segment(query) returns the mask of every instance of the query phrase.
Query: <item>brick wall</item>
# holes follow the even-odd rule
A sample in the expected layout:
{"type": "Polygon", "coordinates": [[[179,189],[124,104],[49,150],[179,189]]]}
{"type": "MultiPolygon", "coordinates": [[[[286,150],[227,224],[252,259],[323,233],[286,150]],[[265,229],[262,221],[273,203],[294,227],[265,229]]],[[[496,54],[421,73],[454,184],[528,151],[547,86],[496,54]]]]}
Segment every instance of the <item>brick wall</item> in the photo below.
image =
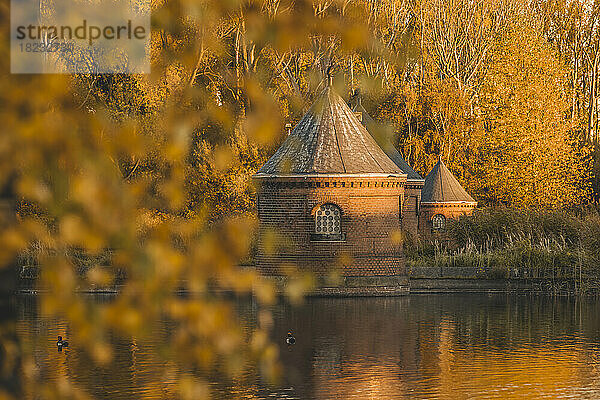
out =
{"type": "Polygon", "coordinates": [[[285,269],[293,267],[310,270],[319,275],[325,275],[337,266],[347,276],[404,275],[404,263],[401,243],[394,243],[391,238],[402,229],[400,214],[400,198],[404,191],[405,178],[386,177],[382,178],[369,177],[360,178],[342,177],[305,178],[301,177],[258,179],[258,210],[260,225],[257,265],[266,275],[285,275],[285,269]],[[336,204],[341,210],[341,225],[343,240],[332,242],[320,242],[311,238],[315,225],[314,215],[318,207],[326,202],[336,204]]]}
{"type": "Polygon", "coordinates": [[[418,216],[421,191],[423,186],[423,182],[408,182],[405,187],[405,191],[402,215],[402,226],[404,230],[414,235],[418,234],[419,221],[418,216]]]}

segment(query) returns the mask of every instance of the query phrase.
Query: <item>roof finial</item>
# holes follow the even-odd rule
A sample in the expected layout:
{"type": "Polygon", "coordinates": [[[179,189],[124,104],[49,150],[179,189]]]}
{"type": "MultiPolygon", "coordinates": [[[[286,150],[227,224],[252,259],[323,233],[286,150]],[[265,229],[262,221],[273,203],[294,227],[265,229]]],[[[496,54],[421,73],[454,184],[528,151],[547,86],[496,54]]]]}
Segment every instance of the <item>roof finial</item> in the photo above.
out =
{"type": "Polygon", "coordinates": [[[355,88],[353,92],[353,95],[356,101],[357,106],[358,105],[361,105],[362,100],[360,94],[360,88],[355,88]]]}
{"type": "Polygon", "coordinates": [[[332,74],[333,68],[333,63],[331,63],[327,68],[326,73],[327,81],[327,85],[328,87],[332,87],[333,85],[333,78],[332,74]]]}

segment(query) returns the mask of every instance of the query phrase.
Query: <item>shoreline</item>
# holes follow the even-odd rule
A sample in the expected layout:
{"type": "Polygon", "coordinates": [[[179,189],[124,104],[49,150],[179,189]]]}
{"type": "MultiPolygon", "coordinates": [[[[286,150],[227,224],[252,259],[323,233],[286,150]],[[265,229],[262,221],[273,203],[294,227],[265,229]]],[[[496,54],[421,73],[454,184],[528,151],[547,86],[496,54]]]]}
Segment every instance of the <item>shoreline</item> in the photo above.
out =
{"type": "MultiPolygon", "coordinates": [[[[471,278],[411,278],[399,283],[396,276],[392,282],[386,282],[386,279],[380,279],[377,285],[342,285],[333,287],[320,287],[306,294],[306,297],[335,297],[340,298],[363,297],[394,297],[412,295],[478,293],[483,294],[523,294],[557,296],[600,296],[600,279],[590,279],[580,282],[567,279],[532,278],[528,279],[493,279],[471,278]]],[[[77,293],[91,295],[106,295],[110,296],[119,294],[121,285],[109,288],[89,288],[77,290],[77,293]]],[[[28,287],[19,287],[14,294],[27,295],[38,295],[48,292],[42,288],[33,288],[30,281],[28,287]]],[[[180,290],[176,292],[183,295],[195,293],[187,290],[180,290]]],[[[229,291],[218,291],[218,293],[236,295],[229,291]]],[[[278,295],[284,295],[280,285],[278,295]]]]}

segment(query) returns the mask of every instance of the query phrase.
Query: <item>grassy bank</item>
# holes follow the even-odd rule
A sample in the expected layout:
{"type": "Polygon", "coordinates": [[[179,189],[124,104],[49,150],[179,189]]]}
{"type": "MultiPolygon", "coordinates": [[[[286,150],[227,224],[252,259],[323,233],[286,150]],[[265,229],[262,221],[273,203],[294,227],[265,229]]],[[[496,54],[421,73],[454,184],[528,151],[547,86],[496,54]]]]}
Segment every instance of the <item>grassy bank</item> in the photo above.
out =
{"type": "Polygon", "coordinates": [[[576,212],[556,211],[516,210],[507,208],[478,210],[471,216],[464,216],[457,220],[449,222],[446,232],[426,240],[417,240],[413,237],[408,237],[405,244],[406,259],[408,268],[437,268],[441,269],[454,267],[471,268],[476,276],[484,278],[566,278],[580,280],[600,277],[600,213],[596,207],[590,207],[576,212]]]}

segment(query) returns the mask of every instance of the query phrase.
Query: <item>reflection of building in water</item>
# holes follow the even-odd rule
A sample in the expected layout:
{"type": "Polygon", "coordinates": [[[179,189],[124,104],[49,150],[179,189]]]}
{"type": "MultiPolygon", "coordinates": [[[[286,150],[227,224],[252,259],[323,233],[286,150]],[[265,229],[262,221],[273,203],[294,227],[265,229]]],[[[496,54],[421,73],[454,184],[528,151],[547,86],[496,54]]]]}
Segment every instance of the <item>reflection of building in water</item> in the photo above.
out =
{"type": "MultiPolygon", "coordinates": [[[[316,377],[314,399],[395,399],[410,398],[410,393],[403,381],[403,375],[397,359],[383,359],[379,360],[358,358],[359,359],[347,359],[342,362],[343,375],[338,377],[323,376],[322,378],[316,377]]],[[[315,364],[315,371],[319,366],[315,364]]]]}
{"type": "Polygon", "coordinates": [[[594,351],[577,338],[567,307],[553,305],[547,301],[502,300],[480,297],[475,300],[447,296],[409,297],[406,302],[397,303],[399,299],[342,300],[316,299],[298,310],[287,309],[277,318],[276,329],[283,336],[287,326],[302,327],[296,330],[300,346],[288,352],[283,346],[282,358],[287,374],[286,386],[293,387],[298,398],[330,399],[343,398],[403,399],[418,398],[528,398],[553,397],[553,393],[572,395],[579,390],[590,390],[599,379],[598,364],[593,358],[594,351]],[[540,321],[553,321],[551,329],[540,321]],[[556,315],[565,316],[561,321],[556,315]]]}
{"type": "Polygon", "coordinates": [[[506,351],[490,348],[483,351],[476,349],[460,349],[440,346],[440,360],[448,363],[441,369],[440,386],[437,393],[443,398],[475,398],[484,395],[497,398],[532,399],[542,398],[545,392],[547,398],[558,398],[573,397],[582,388],[582,376],[590,376],[590,367],[583,356],[584,349],[573,346],[557,347],[557,343],[546,343],[539,346],[513,349],[506,351]]]}
{"type": "Polygon", "coordinates": [[[452,398],[453,393],[453,387],[456,383],[452,381],[452,370],[454,363],[454,354],[452,350],[453,344],[452,345],[453,338],[454,324],[450,319],[446,318],[440,322],[440,332],[438,344],[439,366],[440,375],[439,384],[439,389],[440,395],[446,398],[452,398]]]}
{"type": "Polygon", "coordinates": [[[293,386],[300,398],[326,399],[331,398],[385,398],[385,393],[392,398],[402,398],[406,388],[404,370],[417,368],[414,364],[416,348],[415,336],[410,334],[409,298],[379,298],[374,301],[346,299],[315,299],[300,309],[285,309],[285,326],[281,324],[281,317],[277,318],[276,329],[284,333],[287,326],[296,327],[298,342],[290,352],[282,345],[281,357],[286,371],[286,385],[293,386]]]}
{"type": "Polygon", "coordinates": [[[320,378],[329,379],[334,379],[340,376],[342,371],[342,353],[339,341],[337,337],[328,338],[318,337],[315,340],[313,359],[313,363],[314,373],[317,380],[320,378]]]}
{"type": "MultiPolygon", "coordinates": [[[[479,312],[475,315],[465,306],[443,307],[443,316],[436,324],[438,328],[429,332],[437,331],[435,356],[438,368],[418,366],[424,379],[413,383],[412,390],[438,398],[477,398],[481,397],[505,399],[581,397],[595,386],[591,382],[599,380],[598,362],[590,362],[590,350],[571,324],[570,318],[562,321],[555,316],[566,316],[563,305],[549,303],[548,299],[540,302],[531,299],[526,302],[504,302],[500,304],[488,298],[485,306],[471,304],[479,312]],[[552,321],[552,325],[540,326],[538,317],[545,314],[552,321]],[[527,324],[520,320],[532,305],[535,310],[527,324]]],[[[420,349],[421,353],[433,351],[429,349],[420,349]]],[[[599,386],[593,393],[600,395],[599,386]]]]}
{"type": "MultiPolygon", "coordinates": [[[[276,388],[263,384],[255,368],[250,367],[238,381],[214,383],[215,399],[288,398],[314,399],[365,398],[381,399],[398,398],[555,398],[559,397],[600,398],[600,305],[597,301],[491,296],[413,296],[400,298],[340,299],[310,299],[301,307],[278,306],[274,308],[273,340],[279,343],[285,380],[276,388]],[[292,329],[298,339],[296,346],[288,347],[283,340],[288,329],[292,329]]],[[[137,398],[174,398],[176,375],[166,375],[166,371],[176,371],[179,365],[166,366],[159,354],[172,325],[161,320],[152,326],[148,337],[133,344],[128,340],[111,340],[115,357],[106,368],[93,368],[74,341],[68,353],[57,354],[54,342],[58,334],[67,332],[72,337],[63,324],[45,319],[31,312],[20,315],[17,330],[23,348],[30,349],[40,373],[35,380],[52,381],[65,377],[88,394],[98,398],[124,399],[137,398]]],[[[249,305],[241,308],[243,320],[255,325],[254,308],[249,305]]],[[[36,398],[34,379],[26,378],[27,398],[36,398]]]]}

